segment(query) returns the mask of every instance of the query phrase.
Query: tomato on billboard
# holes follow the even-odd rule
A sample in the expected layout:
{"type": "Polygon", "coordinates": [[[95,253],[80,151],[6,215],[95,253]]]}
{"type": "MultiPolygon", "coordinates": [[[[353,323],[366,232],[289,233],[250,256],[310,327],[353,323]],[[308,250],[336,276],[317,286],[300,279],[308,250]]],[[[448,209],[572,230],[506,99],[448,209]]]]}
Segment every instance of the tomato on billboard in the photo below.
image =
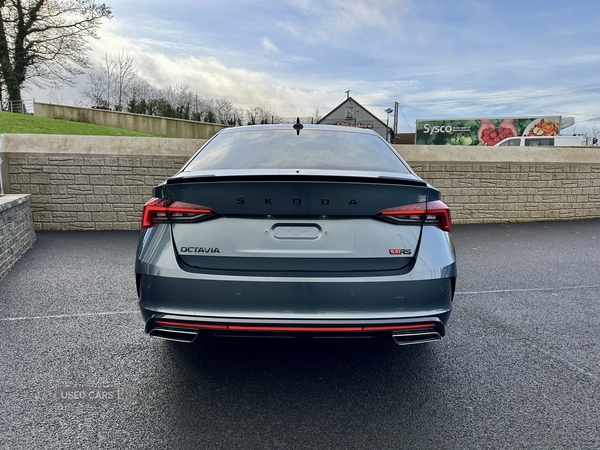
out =
{"type": "Polygon", "coordinates": [[[547,117],[529,118],[520,117],[516,118],[490,118],[468,119],[427,119],[417,120],[416,127],[416,145],[452,145],[475,146],[493,146],[504,139],[519,136],[557,136],[560,130],[561,116],[545,116],[547,117]]]}

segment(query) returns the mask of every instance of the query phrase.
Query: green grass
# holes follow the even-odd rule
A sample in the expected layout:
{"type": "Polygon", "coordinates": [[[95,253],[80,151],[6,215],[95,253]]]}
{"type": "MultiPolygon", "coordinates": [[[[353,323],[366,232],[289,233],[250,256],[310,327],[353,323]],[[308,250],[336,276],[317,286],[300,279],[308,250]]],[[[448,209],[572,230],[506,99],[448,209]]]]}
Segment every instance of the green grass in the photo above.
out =
{"type": "Polygon", "coordinates": [[[71,135],[88,135],[111,136],[164,137],[164,136],[138,132],[122,129],[95,125],[84,123],[40,117],[25,114],[21,114],[6,112],[0,112],[0,134],[48,134],[71,135]]]}

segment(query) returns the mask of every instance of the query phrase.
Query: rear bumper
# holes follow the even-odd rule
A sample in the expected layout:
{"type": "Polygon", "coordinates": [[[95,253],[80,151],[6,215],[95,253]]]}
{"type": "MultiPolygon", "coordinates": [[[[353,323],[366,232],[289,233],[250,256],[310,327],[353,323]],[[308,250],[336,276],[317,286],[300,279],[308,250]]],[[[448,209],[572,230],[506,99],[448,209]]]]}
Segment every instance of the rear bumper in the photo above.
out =
{"type": "Polygon", "coordinates": [[[398,281],[395,277],[385,278],[326,279],[320,278],[298,280],[277,278],[247,279],[234,278],[205,280],[191,279],[178,279],[143,274],[139,278],[140,308],[145,321],[156,315],[168,315],[197,318],[214,318],[215,322],[235,323],[238,319],[250,323],[275,322],[284,324],[288,321],[293,324],[297,323],[352,324],[366,324],[422,317],[439,317],[444,321],[452,308],[453,278],[406,281],[398,281]]]}
{"type": "Polygon", "coordinates": [[[367,337],[373,335],[409,334],[417,330],[419,334],[430,332],[441,338],[445,333],[445,325],[451,312],[456,274],[456,264],[449,234],[432,227],[424,227],[420,250],[412,270],[408,273],[383,272],[377,277],[358,272],[348,276],[333,276],[316,273],[310,276],[296,276],[276,274],[251,275],[242,273],[221,274],[188,272],[182,269],[177,261],[168,227],[158,226],[141,236],[136,265],[136,275],[140,309],[146,324],[146,332],[157,337],[179,337],[184,342],[189,342],[199,335],[282,336],[367,337]],[[432,327],[421,327],[428,322],[432,327]]]}
{"type": "Polygon", "coordinates": [[[450,312],[439,316],[404,319],[368,320],[293,320],[219,319],[208,317],[186,316],[163,314],[151,314],[146,322],[145,331],[151,336],[168,340],[191,343],[199,336],[275,337],[310,337],[315,338],[332,337],[359,338],[383,336],[387,337],[392,336],[398,345],[436,341],[445,335],[445,323],[450,312]]]}

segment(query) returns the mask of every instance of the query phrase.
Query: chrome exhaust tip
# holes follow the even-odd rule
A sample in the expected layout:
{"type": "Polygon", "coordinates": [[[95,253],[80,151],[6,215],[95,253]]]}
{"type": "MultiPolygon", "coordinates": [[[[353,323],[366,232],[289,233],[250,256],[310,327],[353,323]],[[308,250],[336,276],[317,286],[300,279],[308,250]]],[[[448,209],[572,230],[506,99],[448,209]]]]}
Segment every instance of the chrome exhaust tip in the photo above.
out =
{"type": "Polygon", "coordinates": [[[149,331],[149,335],[156,338],[167,340],[175,342],[188,343],[192,343],[196,338],[199,332],[195,331],[167,328],[155,328],[149,331]]]}
{"type": "Polygon", "coordinates": [[[400,346],[407,345],[435,342],[439,341],[441,338],[441,334],[435,331],[429,331],[431,332],[411,333],[393,333],[392,337],[395,343],[400,346]]]}

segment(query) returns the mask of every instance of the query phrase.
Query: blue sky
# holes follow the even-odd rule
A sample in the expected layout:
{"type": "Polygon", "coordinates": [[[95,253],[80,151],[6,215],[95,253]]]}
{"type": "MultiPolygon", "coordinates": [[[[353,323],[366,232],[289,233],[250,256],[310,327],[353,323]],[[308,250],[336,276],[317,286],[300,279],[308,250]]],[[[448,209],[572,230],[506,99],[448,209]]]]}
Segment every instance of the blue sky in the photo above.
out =
{"type": "MultiPolygon", "coordinates": [[[[115,16],[101,27],[99,41],[92,42],[91,62],[97,62],[105,53],[116,54],[122,51],[133,57],[141,74],[158,87],[179,83],[206,98],[225,97],[241,108],[257,105],[270,108],[283,117],[312,115],[317,107],[322,116],[343,101],[347,89],[362,104],[385,121],[384,110],[399,101],[401,109],[399,132],[413,131],[416,118],[561,115],[576,117],[576,132],[583,132],[600,122],[600,3],[596,0],[282,0],[161,0],[106,0],[115,16]]],[[[82,86],[52,92],[53,97],[69,104],[78,103],[82,86]]],[[[30,93],[40,101],[48,101],[49,92],[32,89],[30,93]]]]}

